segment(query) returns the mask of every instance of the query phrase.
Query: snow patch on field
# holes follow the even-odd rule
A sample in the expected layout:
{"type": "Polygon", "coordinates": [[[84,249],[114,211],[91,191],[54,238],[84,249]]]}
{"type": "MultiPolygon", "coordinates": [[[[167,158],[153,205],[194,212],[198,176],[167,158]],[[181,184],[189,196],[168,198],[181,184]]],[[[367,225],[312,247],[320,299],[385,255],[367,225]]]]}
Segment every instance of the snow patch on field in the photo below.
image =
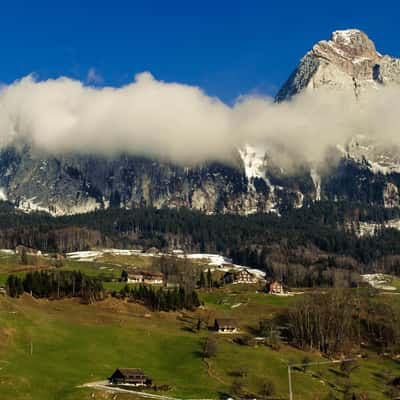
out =
{"type": "Polygon", "coordinates": [[[202,260],[210,266],[210,270],[218,270],[226,272],[233,270],[239,271],[244,269],[248,271],[259,279],[261,280],[265,280],[265,271],[256,268],[252,268],[247,266],[239,265],[233,263],[232,259],[216,254],[206,254],[199,253],[195,254],[188,254],[185,256],[189,259],[193,259],[202,260]]]}
{"type": "Polygon", "coordinates": [[[180,258],[186,258],[191,260],[204,262],[210,270],[218,270],[226,272],[232,270],[241,270],[245,269],[247,270],[261,280],[265,280],[265,272],[259,269],[235,264],[233,262],[230,258],[217,254],[200,253],[186,254],[173,252],[172,253],[147,253],[137,249],[128,250],[124,249],[99,249],[101,250],[83,251],[73,252],[67,253],[67,258],[73,260],[91,262],[106,254],[121,255],[131,256],[135,255],[139,255],[143,257],[148,257],[173,256],[180,258]]]}
{"type": "Polygon", "coordinates": [[[373,287],[377,289],[379,289],[389,291],[393,291],[397,290],[396,287],[387,284],[391,282],[391,277],[387,275],[379,273],[374,273],[376,274],[367,274],[361,275],[362,279],[373,287]]]}
{"type": "MultiPolygon", "coordinates": [[[[203,260],[209,264],[207,265],[213,266],[217,266],[221,267],[226,264],[232,264],[232,260],[229,258],[216,254],[208,254],[196,253],[194,254],[188,254],[185,256],[189,259],[192,259],[203,260]]],[[[179,257],[184,257],[184,255],[180,255],[179,257]]]]}
{"type": "Polygon", "coordinates": [[[131,250],[123,249],[102,249],[98,250],[84,251],[73,252],[67,253],[67,258],[77,261],[94,261],[101,256],[109,254],[116,255],[133,256],[131,255],[152,256],[156,256],[155,254],[147,253],[143,253],[143,250],[139,250],[135,249],[131,250]]]}
{"type": "Polygon", "coordinates": [[[103,254],[103,252],[101,251],[77,251],[79,252],[75,252],[67,253],[67,258],[72,260],[79,261],[86,261],[90,262],[91,261],[95,261],[95,259],[103,254]]]}
{"type": "Polygon", "coordinates": [[[15,250],[9,249],[0,249],[0,253],[7,254],[11,254],[9,255],[15,254],[15,250]]]}

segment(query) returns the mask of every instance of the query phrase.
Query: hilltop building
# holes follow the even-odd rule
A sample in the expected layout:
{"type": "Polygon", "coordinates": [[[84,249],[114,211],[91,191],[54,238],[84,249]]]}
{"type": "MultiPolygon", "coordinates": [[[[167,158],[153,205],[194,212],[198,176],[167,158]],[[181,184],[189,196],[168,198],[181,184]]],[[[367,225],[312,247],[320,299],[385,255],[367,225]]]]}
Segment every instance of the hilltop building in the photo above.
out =
{"type": "Polygon", "coordinates": [[[123,385],[130,385],[138,387],[144,387],[151,386],[152,382],[151,378],[150,378],[144,374],[143,370],[136,368],[118,368],[112,375],[109,379],[110,384],[123,385]]]}
{"type": "Polygon", "coordinates": [[[231,334],[238,333],[239,329],[237,323],[234,319],[230,319],[224,318],[226,319],[216,319],[215,322],[215,329],[218,333],[227,334],[231,334]]]}

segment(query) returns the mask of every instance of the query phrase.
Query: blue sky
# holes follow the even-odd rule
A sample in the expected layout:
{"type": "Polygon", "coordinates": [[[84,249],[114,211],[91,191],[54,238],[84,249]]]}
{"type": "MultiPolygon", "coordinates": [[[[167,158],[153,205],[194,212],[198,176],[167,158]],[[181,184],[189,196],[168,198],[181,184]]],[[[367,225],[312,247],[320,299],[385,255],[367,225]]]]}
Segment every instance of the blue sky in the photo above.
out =
{"type": "Polygon", "coordinates": [[[30,73],[36,73],[40,79],[54,78],[63,75],[85,81],[91,69],[92,84],[120,86],[131,81],[137,72],[149,71],[158,79],[200,86],[210,95],[216,96],[227,102],[232,102],[236,97],[251,92],[273,95],[294,68],[299,59],[316,41],[329,38],[331,32],[336,29],[361,28],[374,40],[379,51],[400,57],[400,6],[398,1],[387,1],[382,4],[376,1],[277,1],[227,1],[223,0],[181,1],[168,0],[158,1],[102,1],[80,0],[38,1],[4,0],[1,4],[0,45],[2,58],[0,81],[9,83],[30,73]]]}

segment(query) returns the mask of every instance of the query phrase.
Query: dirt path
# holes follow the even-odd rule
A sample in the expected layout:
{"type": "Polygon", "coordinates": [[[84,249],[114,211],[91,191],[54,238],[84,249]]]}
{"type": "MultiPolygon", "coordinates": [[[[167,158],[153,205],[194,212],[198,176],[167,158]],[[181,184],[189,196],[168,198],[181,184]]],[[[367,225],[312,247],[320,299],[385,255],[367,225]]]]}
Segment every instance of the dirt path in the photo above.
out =
{"type": "Polygon", "coordinates": [[[210,377],[214,379],[220,383],[226,386],[229,386],[229,383],[225,381],[220,377],[217,375],[215,371],[213,371],[212,367],[211,362],[204,358],[203,360],[206,365],[207,369],[207,373],[209,376],[210,377]]]}
{"type": "MultiPolygon", "coordinates": [[[[131,390],[118,387],[109,386],[107,381],[98,381],[96,382],[91,382],[84,384],[78,387],[85,388],[91,388],[105,391],[113,393],[127,393],[139,396],[145,398],[160,400],[184,400],[182,399],[167,396],[152,394],[144,392],[131,390]]],[[[189,400],[214,400],[212,399],[186,399],[189,400]]]]}

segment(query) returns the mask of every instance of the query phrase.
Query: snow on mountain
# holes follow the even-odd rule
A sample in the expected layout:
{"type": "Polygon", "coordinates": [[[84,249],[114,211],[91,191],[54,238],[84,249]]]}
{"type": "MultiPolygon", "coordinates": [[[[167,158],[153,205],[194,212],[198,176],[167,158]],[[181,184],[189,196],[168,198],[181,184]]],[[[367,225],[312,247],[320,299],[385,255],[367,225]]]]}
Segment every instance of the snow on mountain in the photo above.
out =
{"type": "Polygon", "coordinates": [[[360,221],[356,223],[350,224],[347,225],[347,229],[354,231],[357,237],[371,237],[376,235],[384,229],[391,229],[400,230],[400,219],[390,219],[382,223],[372,222],[368,222],[360,221]]]}
{"type": "Polygon", "coordinates": [[[7,199],[6,190],[4,188],[0,187],[0,201],[7,201],[7,199]]]}
{"type": "MultiPolygon", "coordinates": [[[[323,199],[365,201],[390,207],[400,206],[400,149],[384,148],[378,141],[359,134],[347,143],[338,143],[335,161],[329,171],[311,166],[303,166],[295,171],[285,171],[278,167],[280,153],[251,143],[238,150],[239,160],[233,165],[211,163],[189,168],[165,161],[130,155],[121,155],[114,158],[79,154],[49,155],[38,154],[28,145],[0,149],[0,200],[8,200],[24,211],[45,211],[55,215],[83,213],[110,207],[130,208],[148,206],[158,208],[166,207],[177,208],[183,207],[198,210],[206,214],[231,213],[246,215],[261,212],[274,212],[278,214],[285,210],[323,199]]],[[[388,83],[400,83],[400,59],[380,54],[366,34],[356,29],[334,31],[330,40],[323,40],[315,44],[303,58],[276,96],[276,102],[285,101],[303,91],[313,91],[322,88],[350,91],[356,101],[366,88],[378,88],[388,83]]]]}
{"type": "Polygon", "coordinates": [[[320,176],[315,168],[311,168],[310,173],[310,175],[314,184],[316,193],[315,198],[316,201],[320,201],[321,199],[321,176],[320,176]]]}
{"type": "Polygon", "coordinates": [[[266,172],[267,162],[265,157],[266,153],[266,150],[262,148],[253,146],[246,144],[243,149],[239,149],[239,153],[243,161],[245,172],[245,174],[249,181],[249,185],[254,189],[254,178],[258,178],[266,180],[266,172]]]}
{"type": "Polygon", "coordinates": [[[276,96],[276,100],[280,102],[289,99],[296,94],[305,90],[313,90],[323,87],[352,91],[356,97],[366,88],[377,87],[382,84],[390,82],[400,83],[400,64],[399,60],[389,56],[382,56],[375,48],[374,44],[365,33],[357,29],[334,31],[330,41],[323,40],[319,42],[301,59],[300,63],[276,96]]]}

